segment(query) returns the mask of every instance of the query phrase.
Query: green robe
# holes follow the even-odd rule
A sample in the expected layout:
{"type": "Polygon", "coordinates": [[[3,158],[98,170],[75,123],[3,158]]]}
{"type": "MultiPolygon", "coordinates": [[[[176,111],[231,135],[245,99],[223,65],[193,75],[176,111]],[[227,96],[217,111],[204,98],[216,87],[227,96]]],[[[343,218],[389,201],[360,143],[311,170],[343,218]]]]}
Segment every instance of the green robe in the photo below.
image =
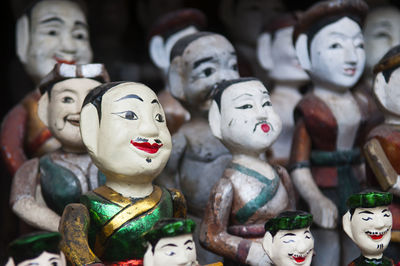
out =
{"type": "Polygon", "coordinates": [[[394,266],[394,261],[384,256],[380,259],[369,259],[361,255],[360,257],[359,257],[349,264],[349,266],[372,266],[376,265],[387,266],[394,266]]]}
{"type": "Polygon", "coordinates": [[[127,198],[118,193],[106,186],[102,186],[82,196],[81,201],[89,211],[90,223],[88,234],[89,245],[96,255],[103,261],[108,262],[132,259],[142,259],[146,250],[141,235],[146,232],[159,220],[163,218],[178,217],[177,207],[181,208],[184,200],[180,193],[175,193],[167,190],[167,189],[154,186],[154,190],[149,196],[142,198],[127,198]]]}

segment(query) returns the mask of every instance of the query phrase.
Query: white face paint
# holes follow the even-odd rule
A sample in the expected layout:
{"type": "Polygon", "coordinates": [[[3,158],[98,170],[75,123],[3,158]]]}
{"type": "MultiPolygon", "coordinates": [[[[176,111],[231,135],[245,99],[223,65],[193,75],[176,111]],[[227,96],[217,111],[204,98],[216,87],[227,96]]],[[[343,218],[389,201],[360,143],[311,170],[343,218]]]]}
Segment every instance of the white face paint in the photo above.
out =
{"type": "Polygon", "coordinates": [[[266,150],[277,138],[281,131],[282,123],[279,117],[275,112],[272,106],[268,92],[261,82],[257,81],[247,81],[234,84],[225,89],[221,97],[221,103],[220,112],[221,118],[220,122],[222,139],[232,153],[240,153],[249,151],[252,153],[260,153],[266,150]]]}
{"type": "Polygon", "coordinates": [[[360,249],[364,256],[375,256],[383,253],[390,241],[392,224],[392,215],[387,205],[374,208],[356,208],[354,213],[350,221],[350,227],[352,236],[350,236],[355,243],[360,249]]]}
{"type": "Polygon", "coordinates": [[[373,68],[389,49],[399,44],[400,44],[400,12],[395,6],[387,6],[389,7],[384,7],[373,10],[369,13],[365,21],[364,27],[364,31],[366,58],[366,66],[371,75],[373,68]]]}
{"type": "Polygon", "coordinates": [[[130,182],[137,182],[142,183],[151,182],[163,169],[169,157],[172,145],[171,141],[171,137],[166,124],[164,112],[158,101],[156,94],[149,88],[143,84],[135,83],[124,83],[112,88],[103,95],[101,106],[101,119],[98,132],[96,154],[94,154],[95,159],[99,162],[98,166],[106,173],[116,174],[122,178],[138,177],[138,180],[130,180],[130,182]],[[145,176],[149,180],[142,180],[145,176]]]}
{"type": "MultiPolygon", "coordinates": [[[[196,250],[192,235],[191,234],[179,235],[181,236],[169,237],[163,238],[159,240],[155,247],[153,257],[153,265],[155,266],[159,265],[178,266],[186,266],[197,265],[196,256],[196,250]]],[[[147,266],[146,262],[143,264],[147,266]]]]}
{"type": "Polygon", "coordinates": [[[379,73],[376,78],[374,88],[374,92],[377,99],[384,108],[386,110],[396,115],[400,116],[400,107],[399,103],[400,99],[400,89],[399,91],[400,83],[400,68],[398,68],[392,72],[388,83],[387,84],[382,73],[379,73]]]}
{"type": "MultiPolygon", "coordinates": [[[[189,105],[194,106],[198,109],[205,111],[209,109],[211,101],[207,99],[214,84],[223,80],[227,80],[234,79],[239,77],[237,66],[237,60],[235,51],[232,45],[225,37],[216,34],[212,34],[197,39],[189,44],[186,48],[182,56],[184,65],[182,76],[185,99],[189,105]]],[[[171,86],[175,86],[172,82],[171,86]]]]}
{"type": "Polygon", "coordinates": [[[26,67],[29,74],[38,79],[42,78],[51,71],[57,62],[82,64],[91,62],[92,57],[92,53],[89,41],[89,33],[85,15],[77,4],[70,1],[61,0],[51,1],[46,0],[36,4],[32,11],[30,21],[30,40],[27,53],[27,58],[26,67]]]}
{"type": "MultiPolygon", "coordinates": [[[[84,146],[82,140],[80,132],[79,124],[81,108],[86,95],[95,87],[101,84],[101,83],[95,80],[84,78],[72,78],[56,83],[53,87],[50,94],[50,98],[47,110],[48,126],[52,133],[62,144],[65,149],[71,148],[75,150],[84,150],[84,146]]],[[[44,97],[48,97],[48,93],[42,96],[44,97]]]]}
{"type": "Polygon", "coordinates": [[[318,86],[331,88],[336,90],[345,91],[355,85],[363,72],[365,64],[365,56],[363,36],[359,25],[354,21],[346,17],[337,21],[322,28],[314,37],[310,45],[310,55],[311,65],[310,74],[314,83],[318,86]]]}
{"type": "Polygon", "coordinates": [[[314,239],[310,232],[310,228],[301,228],[303,229],[289,230],[279,230],[273,238],[269,256],[276,266],[283,266],[300,265],[309,266],[312,260],[314,244],[314,239]]]}
{"type": "Polygon", "coordinates": [[[292,36],[294,27],[290,26],[277,30],[274,35],[274,38],[272,42],[271,54],[273,65],[269,73],[270,78],[280,81],[305,81],[309,80],[308,74],[304,71],[299,62],[296,55],[292,40],[292,36]]]}
{"type": "Polygon", "coordinates": [[[19,266],[28,266],[32,265],[45,266],[67,266],[66,262],[65,257],[63,253],[57,254],[45,252],[42,253],[42,254],[34,259],[24,261],[16,265],[19,266]]]}

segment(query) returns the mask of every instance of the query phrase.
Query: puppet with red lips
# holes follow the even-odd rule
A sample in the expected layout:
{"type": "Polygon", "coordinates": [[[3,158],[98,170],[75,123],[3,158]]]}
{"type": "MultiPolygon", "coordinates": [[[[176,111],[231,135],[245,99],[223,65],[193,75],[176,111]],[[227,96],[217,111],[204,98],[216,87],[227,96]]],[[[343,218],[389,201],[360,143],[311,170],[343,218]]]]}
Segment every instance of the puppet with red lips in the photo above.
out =
{"type": "Polygon", "coordinates": [[[270,261],[262,246],[262,239],[265,233],[264,226],[265,222],[281,212],[294,207],[294,197],[292,185],[285,169],[279,166],[271,166],[268,162],[260,160],[260,156],[279,136],[281,129],[281,120],[272,107],[269,94],[264,86],[259,80],[252,78],[240,78],[219,83],[214,92],[214,98],[209,113],[209,121],[212,133],[229,149],[233,157],[231,162],[225,170],[220,180],[216,183],[211,192],[200,231],[200,241],[204,247],[224,257],[224,265],[269,265],[270,261]]]}
{"type": "Polygon", "coordinates": [[[103,176],[92,162],[83,144],[79,127],[80,110],[84,99],[91,89],[109,80],[108,73],[102,64],[88,64],[80,65],[56,64],[54,68],[42,81],[39,86],[42,96],[39,101],[38,110],[38,116],[50,130],[52,134],[62,145],[60,149],[51,153],[26,161],[18,170],[14,176],[11,190],[10,203],[12,210],[23,220],[35,228],[52,231],[57,231],[61,215],[65,206],[70,203],[79,201],[79,197],[84,193],[97,187],[103,183],[103,176]]]}
{"type": "Polygon", "coordinates": [[[152,184],[153,180],[157,177],[167,163],[172,147],[171,137],[166,124],[164,111],[153,91],[143,84],[131,82],[110,82],[102,85],[94,89],[85,99],[82,110],[80,127],[83,141],[93,161],[106,177],[105,185],[85,194],[81,198],[81,204],[70,204],[65,208],[60,225],[60,230],[64,237],[62,248],[68,260],[75,265],[82,265],[100,262],[115,265],[142,265],[145,251],[142,235],[153,227],[155,223],[162,218],[181,217],[186,217],[186,204],[181,192],[173,189],[169,190],[152,184]]]}
{"type": "Polygon", "coordinates": [[[387,192],[380,192],[370,191],[351,195],[347,201],[348,210],[342,219],[343,223],[343,228],[346,233],[355,243],[360,248],[362,255],[349,264],[349,266],[376,265],[381,265],[390,266],[394,265],[394,261],[382,255],[389,244],[391,236],[391,231],[393,222],[392,214],[388,206],[391,204],[393,197],[391,193],[387,192]]]}

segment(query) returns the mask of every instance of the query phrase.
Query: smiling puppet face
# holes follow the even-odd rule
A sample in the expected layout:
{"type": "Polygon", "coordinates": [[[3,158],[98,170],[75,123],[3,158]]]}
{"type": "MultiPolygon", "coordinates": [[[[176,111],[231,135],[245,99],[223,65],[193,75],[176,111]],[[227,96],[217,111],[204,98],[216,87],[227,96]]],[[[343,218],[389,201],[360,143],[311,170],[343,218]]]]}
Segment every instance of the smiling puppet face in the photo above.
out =
{"type": "Polygon", "coordinates": [[[346,233],[360,249],[364,257],[373,258],[377,256],[381,256],[383,252],[389,244],[391,236],[392,220],[392,214],[388,207],[391,202],[392,196],[390,193],[371,192],[366,194],[358,194],[352,195],[348,201],[352,200],[352,208],[343,217],[343,228],[346,233]]]}
{"type": "Polygon", "coordinates": [[[163,169],[170,155],[172,145],[171,137],[166,124],[164,112],[154,92],[144,84],[129,82],[123,82],[106,91],[102,97],[100,105],[100,114],[93,104],[87,104],[82,108],[81,129],[83,140],[97,166],[105,173],[113,174],[122,178],[128,178],[134,182],[131,178],[141,176],[136,182],[151,182],[163,169]]]}

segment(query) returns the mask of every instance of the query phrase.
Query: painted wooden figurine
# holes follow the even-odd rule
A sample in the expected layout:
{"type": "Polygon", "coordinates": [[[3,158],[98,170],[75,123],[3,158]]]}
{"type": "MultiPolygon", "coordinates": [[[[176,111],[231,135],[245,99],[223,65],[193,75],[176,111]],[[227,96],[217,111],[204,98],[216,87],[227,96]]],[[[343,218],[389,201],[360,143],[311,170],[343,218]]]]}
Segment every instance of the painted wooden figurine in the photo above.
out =
{"type": "MultiPolygon", "coordinates": [[[[34,82],[38,84],[42,78],[50,72],[56,63],[83,64],[91,62],[92,53],[89,41],[89,34],[85,14],[79,5],[75,1],[57,0],[53,1],[47,0],[39,0],[23,15],[18,19],[16,27],[16,52],[19,59],[34,82]]],[[[34,89],[3,118],[0,135],[1,156],[10,173],[14,175],[18,168],[29,158],[39,156],[59,148],[61,144],[53,138],[49,130],[40,120],[37,115],[37,104],[40,97],[39,89],[34,89]]]]}
{"type": "Polygon", "coordinates": [[[372,90],[373,84],[373,68],[386,53],[392,48],[400,44],[400,9],[393,5],[382,4],[370,9],[366,17],[363,31],[365,40],[366,64],[364,76],[364,80],[368,85],[370,91],[372,90]]]}
{"type": "Polygon", "coordinates": [[[38,116],[49,129],[54,137],[62,144],[61,149],[45,155],[39,158],[34,158],[27,161],[20,167],[13,178],[11,190],[10,203],[12,210],[23,220],[35,228],[51,231],[57,231],[60,218],[65,206],[70,203],[77,202],[82,194],[99,186],[105,180],[100,180],[103,176],[92,162],[83,144],[79,127],[80,111],[84,99],[91,89],[109,80],[108,74],[102,64],[88,64],[80,65],[56,64],[54,68],[42,81],[39,86],[42,96],[39,101],[38,108],[38,116]]]}
{"type": "Polygon", "coordinates": [[[148,87],[143,84],[123,81],[106,83],[95,88],[85,99],[81,114],[80,126],[83,141],[94,163],[107,176],[105,185],[87,193],[81,197],[81,204],[68,204],[61,219],[59,230],[63,235],[62,249],[70,262],[77,265],[89,264],[97,262],[110,263],[114,265],[142,265],[145,251],[142,235],[150,229],[160,218],[181,217],[186,217],[185,201],[179,190],[170,190],[151,184],[156,176],[161,172],[168,160],[172,146],[171,137],[167,128],[163,110],[154,92],[148,87]]]}
{"type": "Polygon", "coordinates": [[[373,187],[378,187],[382,190],[392,192],[394,198],[392,203],[389,207],[393,215],[392,236],[392,243],[386,252],[392,258],[400,261],[400,168],[398,162],[400,154],[400,111],[398,99],[400,96],[398,89],[400,85],[400,45],[398,45],[388,51],[374,68],[375,76],[374,92],[377,102],[386,120],[369,132],[366,143],[364,146],[364,153],[367,160],[367,180],[369,185],[373,187]]]}
{"type": "MultiPolygon", "coordinates": [[[[144,266],[160,266],[164,265],[175,266],[183,265],[200,266],[197,261],[196,250],[196,246],[193,240],[193,235],[196,225],[194,221],[190,219],[171,218],[169,219],[164,219],[157,222],[149,232],[145,233],[144,237],[147,242],[147,250],[144,259],[144,266]]],[[[210,264],[207,266],[222,266],[222,263],[215,263],[214,264],[210,264]]]]}
{"type": "MultiPolygon", "coordinates": [[[[179,130],[172,136],[174,147],[170,159],[160,182],[168,180],[174,185],[167,185],[181,189],[187,201],[189,215],[197,224],[201,222],[212,186],[217,182],[222,175],[224,169],[231,159],[231,155],[225,147],[211,132],[207,117],[210,104],[210,95],[213,85],[221,81],[234,78],[238,78],[236,53],[232,45],[224,36],[210,32],[199,32],[184,37],[177,41],[171,51],[170,66],[168,74],[168,82],[171,95],[175,98],[189,111],[191,119],[182,125],[179,130]]],[[[221,259],[198,245],[198,254],[199,262],[203,264],[217,261],[221,259]]],[[[198,227],[194,235],[195,242],[198,243],[198,227]]]]}
{"type": "Polygon", "coordinates": [[[294,13],[285,13],[270,21],[264,33],[259,36],[258,45],[258,51],[259,61],[268,68],[268,61],[271,61],[268,74],[273,84],[273,88],[271,94],[271,100],[275,110],[282,119],[282,131],[276,142],[272,145],[271,150],[272,151],[271,158],[279,164],[284,165],[288,163],[294,129],[294,125],[293,110],[302,97],[302,92],[300,92],[300,88],[309,82],[309,77],[299,64],[293,44],[292,37],[294,26],[298,21],[294,13]],[[269,49],[271,51],[261,51],[269,49]]]}
{"type": "MultiPolygon", "coordinates": [[[[167,87],[167,76],[170,63],[170,56],[171,50],[175,43],[181,38],[190,34],[195,33],[205,28],[207,23],[206,16],[200,10],[192,8],[184,8],[168,13],[158,19],[154,24],[149,34],[149,54],[152,61],[160,70],[164,81],[167,87]]],[[[177,131],[182,124],[190,119],[190,115],[188,111],[184,109],[180,103],[170,95],[168,88],[164,88],[158,93],[158,97],[164,109],[166,116],[167,123],[170,133],[173,134],[177,131]]]]}
{"type": "Polygon", "coordinates": [[[389,206],[392,201],[392,194],[387,192],[364,192],[362,193],[354,194],[350,196],[347,202],[347,205],[349,209],[342,218],[343,228],[346,233],[355,243],[360,249],[362,254],[350,263],[349,266],[380,265],[390,266],[394,265],[393,260],[383,256],[383,253],[389,244],[391,236],[392,216],[389,206]]]}
{"type": "Polygon", "coordinates": [[[224,257],[224,265],[240,265],[244,264],[257,265],[265,265],[270,262],[267,255],[262,247],[262,239],[264,235],[264,225],[267,220],[274,217],[282,211],[294,208],[294,197],[293,188],[289,176],[284,168],[279,166],[274,167],[260,157],[277,138],[281,131],[281,120],[272,107],[269,94],[261,81],[253,78],[242,78],[220,82],[214,93],[214,100],[210,109],[209,116],[210,127],[213,133],[232,153],[232,160],[226,168],[222,176],[212,189],[200,230],[200,241],[204,247],[224,257]]]}
{"type": "Polygon", "coordinates": [[[276,266],[302,265],[307,266],[311,265],[313,255],[314,243],[314,239],[310,231],[310,227],[312,223],[312,215],[302,211],[287,211],[281,213],[276,217],[269,220],[265,225],[265,231],[266,231],[263,242],[263,246],[266,252],[276,266]]]}
{"type": "Polygon", "coordinates": [[[9,261],[7,262],[6,266],[27,266],[31,265],[46,266],[52,265],[53,266],[65,266],[67,265],[65,257],[59,246],[61,239],[60,233],[56,232],[44,232],[40,231],[19,237],[19,238],[11,242],[8,247],[10,255],[9,261]]]}
{"type": "Polygon", "coordinates": [[[312,91],[306,94],[298,104],[294,110],[295,126],[289,168],[292,179],[299,193],[305,200],[313,216],[314,223],[320,227],[313,231],[315,242],[316,255],[313,261],[317,265],[339,265],[341,257],[340,253],[341,245],[345,245],[342,257],[347,258],[357,247],[339,230],[325,230],[336,228],[338,223],[338,214],[343,215],[346,210],[346,200],[348,196],[359,191],[360,187],[360,180],[364,175],[362,171],[362,155],[359,148],[362,142],[362,134],[370,115],[368,107],[371,99],[360,93],[352,93],[351,89],[358,81],[363,72],[365,64],[364,42],[360,24],[367,11],[367,5],[361,0],[333,0],[318,2],[303,13],[294,29],[293,38],[297,55],[300,63],[310,76],[313,86],[312,91]]]}

